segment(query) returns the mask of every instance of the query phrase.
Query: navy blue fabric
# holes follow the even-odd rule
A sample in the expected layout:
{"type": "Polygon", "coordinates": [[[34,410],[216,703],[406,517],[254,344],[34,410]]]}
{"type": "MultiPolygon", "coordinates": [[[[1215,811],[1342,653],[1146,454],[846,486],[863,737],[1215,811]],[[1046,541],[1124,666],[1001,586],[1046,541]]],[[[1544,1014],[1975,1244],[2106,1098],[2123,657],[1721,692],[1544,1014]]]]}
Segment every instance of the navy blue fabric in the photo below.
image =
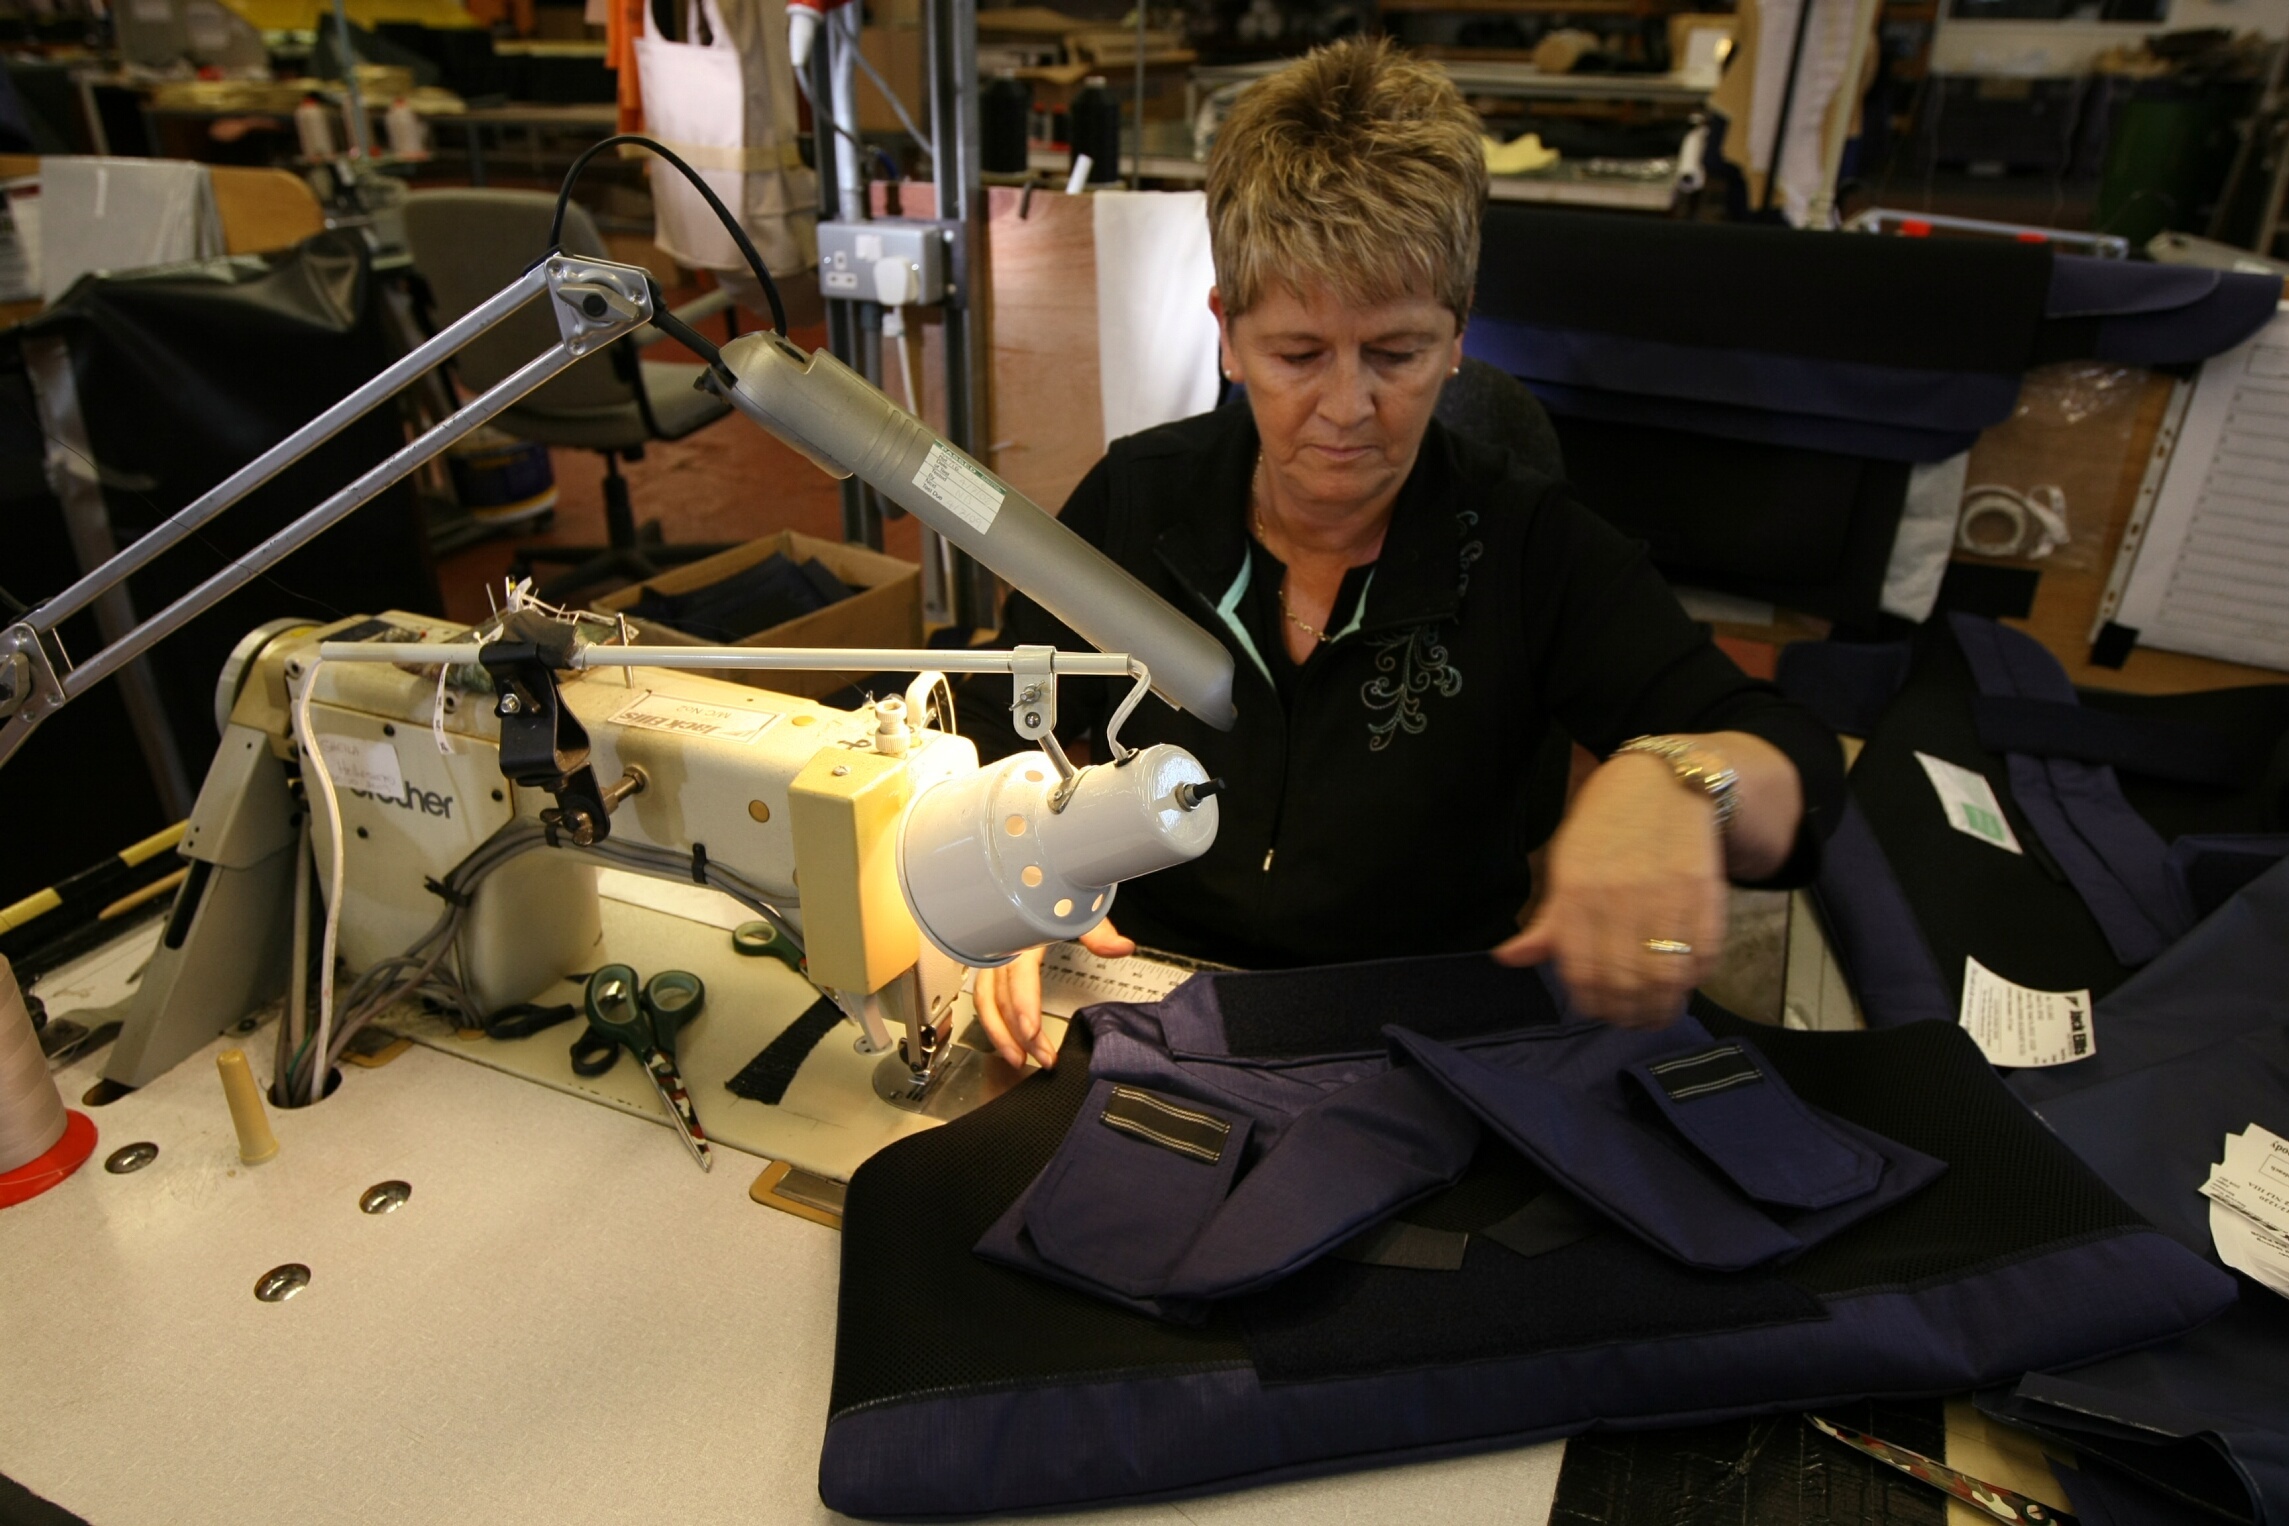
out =
{"type": "Polygon", "coordinates": [[[2074,759],[2177,782],[2220,787],[2243,787],[2261,773],[2267,761],[2260,747],[2205,727],[2093,709],[2074,701],[1982,693],[1973,700],[1973,716],[1982,745],[1998,752],[2074,759]]]}
{"type": "Polygon", "coordinates": [[[1691,344],[1481,316],[1465,332],[1466,352],[1528,382],[1548,406],[1566,406],[1588,393],[1603,397],[1606,409],[1651,407],[1663,402],[1687,405],[1684,412],[1632,415],[1643,422],[1751,439],[1909,460],[1944,459],[1943,442],[1966,441],[2009,416],[2017,398],[2018,378],[1973,372],[1951,372],[1691,344]]]}
{"type": "Polygon", "coordinates": [[[1959,1009],[1912,908],[1857,801],[1848,805],[1827,847],[1814,891],[1833,950],[1847,973],[1868,1027],[1887,1028],[1920,1021],[1957,1022],[1959,1009]]]}
{"type": "Polygon", "coordinates": [[[1117,1083],[1102,1079],[1092,1088],[1063,1151],[1049,1164],[1026,1197],[1023,1213],[1027,1234],[1040,1257],[1084,1286],[1099,1285],[1134,1298],[1147,1297],[1164,1287],[1198,1232],[1222,1205],[1238,1167],[1251,1125],[1249,1118],[1188,1103],[1187,1107],[1220,1119],[1229,1129],[1225,1148],[1213,1163],[1106,1125],[1102,1120],[1117,1083]]]}
{"type": "Polygon", "coordinates": [[[1678,1131],[1750,1198],[1763,1204],[1802,1209],[1829,1209],[1875,1192],[1886,1171],[1885,1154],[1841,1121],[1819,1115],[1791,1091],[1754,1047],[1729,1042],[1712,1050],[1690,1051],[1630,1066],[1626,1073],[1678,1131]],[[1755,1079],[1698,1079],[1711,1066],[1746,1066],[1755,1079]]]}
{"type": "MultiPolygon", "coordinates": [[[[1527,383],[1549,413],[1570,420],[1590,420],[1704,437],[1899,463],[1925,463],[1944,460],[1970,449],[1979,432],[1928,430],[1880,422],[1758,409],[1715,402],[1595,389],[1533,379],[1527,383]]],[[[1479,323],[1475,319],[1465,338],[1466,353],[1471,353],[1479,323]]]]}
{"type": "MultiPolygon", "coordinates": [[[[1880,1175],[1852,1198],[1778,1222],[1720,1183],[1705,1164],[1634,1120],[1614,1066],[1615,1053],[1654,1047],[1673,1054],[1679,1039],[1708,1040],[1698,1023],[1686,1019],[1658,1034],[1640,1034],[1589,1024],[1525,1036],[1444,1046],[1394,1026],[1392,1042],[1475,1111],[1489,1128],[1597,1211],[1644,1242],[1688,1265],[1713,1270],[1738,1270],[1791,1256],[1928,1185],[1945,1167],[1931,1158],[1835,1119],[1823,1120],[1881,1161],[1880,1175]]],[[[1799,1127],[1762,1142],[1725,1131],[1727,1152],[1761,1178],[1783,1174],[1785,1157],[1807,1151],[1806,1128],[1816,1122],[1807,1110],[1799,1127]]]]}
{"type": "Polygon", "coordinates": [[[1905,680],[1912,660],[1912,646],[1906,642],[1853,642],[1828,640],[1791,642],[1779,648],[1774,680],[1785,696],[1808,709],[1836,731],[1864,738],[1869,735],[1905,680]]]}
{"type": "MultiPolygon", "coordinates": [[[[2229,1134],[2256,1122],[2289,1127],[2289,862],[2259,877],[2179,943],[2097,1004],[2098,1054],[2076,1066],[2016,1073],[2009,1083],[2092,1169],[2154,1224],[2195,1252],[2214,1258],[2206,1199],[2197,1191],[2229,1134]]],[[[2177,1415],[2174,1433],[2217,1437],[2272,1522],[2289,1520],[2289,1301],[2244,1280],[2237,1306],[2215,1325],[2166,1346],[2061,1373],[2059,1380],[2105,1400],[2095,1412],[2177,1415]]],[[[2043,1380],[2023,1389],[2061,1428],[2070,1424],[2073,1394],[2043,1380]]]]}
{"type": "Polygon", "coordinates": [[[1656,1110],[1633,1100],[1624,1072],[1712,1047],[1711,1035],[1689,1016],[1656,1033],[1574,1019],[1446,1043],[1392,1024],[1385,1051],[1263,1060],[1229,1055],[1219,990],[1247,990],[1259,976],[1202,976],[1157,1005],[1106,1004],[1087,1010],[1093,1089],[1055,1157],[976,1245],[981,1256],[1169,1318],[1198,1322],[1209,1302],[1267,1288],[1413,1202],[1457,1180],[1476,1154],[1482,1121],[1603,1215],[1689,1266],[1731,1271],[1788,1257],[1926,1186],[1943,1168],[1939,1161],[1804,1106],[1762,1059],[1743,1051],[1756,1083],[1679,1103],[1664,1093],[1656,1110]],[[1230,1144],[1213,1166],[1102,1122],[1114,1086],[1133,1086],[1229,1125],[1230,1144]],[[1647,1112],[1665,1113],[1676,1132],[1648,1123],[1647,1112]]]}
{"type": "Polygon", "coordinates": [[[2278,275],[2058,255],[2054,261],[2044,329],[2034,352],[2037,359],[2091,358],[2143,365],[2177,365],[2195,363],[2245,342],[2272,317],[2283,289],[2278,275]]]}
{"type": "Polygon", "coordinates": [[[2192,833],[2180,837],[2171,844],[2164,861],[2183,914],[2190,923],[2206,918],[2267,870],[2289,856],[2289,833],[2192,833]]]}
{"type": "MultiPolygon", "coordinates": [[[[2117,958],[2128,967],[2144,964],[2188,929],[2165,865],[2166,845],[2153,827],[2130,806],[2111,767],[2066,757],[2007,754],[2013,800],[2094,916],[2117,958]]],[[[1948,619],[1982,696],[2077,704],[2075,693],[2057,660],[2034,637],[1957,610],[1948,619]]]]}
{"type": "Polygon", "coordinates": [[[1497,1449],[1599,1428],[1645,1429],[1820,1407],[1866,1395],[1953,1393],[2056,1362],[2058,1353],[2129,1348],[2206,1319],[2231,1296],[2223,1281],[2161,1236],[2131,1232],[2008,1263],[1961,1280],[1827,1298],[1827,1319],[1626,1346],[1598,1345],[1505,1360],[1442,1364],[1344,1382],[1268,1385],[1245,1363],[1183,1373],[1119,1374],[924,1398],[837,1413],[829,1423],[820,1463],[820,1496],[829,1507],[869,1517],[942,1516],[1185,1496],[1389,1463],[1497,1449]]]}
{"type": "Polygon", "coordinates": [[[2112,317],[2180,311],[2216,293],[2223,272],[2207,267],[2117,260],[2061,254],[2055,254],[2045,306],[2046,317],[2112,317]]]}

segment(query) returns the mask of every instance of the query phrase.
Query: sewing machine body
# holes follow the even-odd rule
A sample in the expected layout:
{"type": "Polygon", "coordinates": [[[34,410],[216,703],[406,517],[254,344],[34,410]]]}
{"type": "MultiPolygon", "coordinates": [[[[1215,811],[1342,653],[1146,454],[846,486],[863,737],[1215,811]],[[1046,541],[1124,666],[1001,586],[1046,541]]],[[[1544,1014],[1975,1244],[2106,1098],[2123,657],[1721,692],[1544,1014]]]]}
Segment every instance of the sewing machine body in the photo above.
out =
{"type": "MultiPolygon", "coordinates": [[[[588,732],[595,774],[610,781],[636,769],[645,782],[611,814],[611,840],[717,861],[765,891],[806,939],[810,975],[863,1030],[865,1047],[888,1049],[900,1024],[912,1031],[943,1013],[958,991],[962,969],[921,935],[899,892],[895,837],[909,802],[934,784],[978,769],[974,744],[933,730],[913,731],[902,757],[875,749],[876,716],[687,672],[645,668],[562,674],[561,700],[588,732]]],[[[276,635],[224,682],[237,684],[221,744],[182,845],[199,881],[171,918],[107,1076],[140,1086],[284,987],[297,807],[286,782],[295,763],[290,695],[321,638],[444,641],[464,632],[441,621],[395,612],[276,635]],[[196,976],[234,959],[247,973],[220,991],[196,976]]],[[[344,838],[339,953],[353,971],[401,952],[436,921],[443,905],[430,888],[495,831],[519,817],[538,821],[551,796],[502,777],[494,698],[393,664],[329,662],[317,671],[309,718],[335,784],[344,838]]],[[[570,851],[537,850],[503,865],[475,891],[459,952],[465,985],[483,1011],[516,1004],[605,959],[593,862],[570,851]]],[[[330,821],[304,768],[321,892],[333,846],[330,821]]]]}

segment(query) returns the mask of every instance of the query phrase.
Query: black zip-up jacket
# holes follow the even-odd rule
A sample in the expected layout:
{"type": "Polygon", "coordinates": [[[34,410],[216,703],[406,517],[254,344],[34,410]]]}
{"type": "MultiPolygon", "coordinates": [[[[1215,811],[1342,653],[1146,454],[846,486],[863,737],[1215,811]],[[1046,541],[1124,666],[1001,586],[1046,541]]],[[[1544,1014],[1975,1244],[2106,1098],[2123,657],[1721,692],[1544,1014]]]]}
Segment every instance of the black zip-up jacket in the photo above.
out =
{"type": "MultiPolygon", "coordinates": [[[[1244,514],[1259,441],[1250,411],[1241,403],[1116,441],[1069,498],[1061,519],[1233,651],[1238,724],[1227,734],[1149,698],[1121,729],[1124,744],[1177,743],[1226,783],[1216,843],[1200,860],[1124,884],[1110,916],[1143,944],[1258,969],[1487,948],[1513,933],[1532,886],[1528,854],[1547,839],[1563,813],[1568,737],[1602,757],[1634,735],[1742,730],[1769,740],[1796,764],[1808,808],[1795,851],[1774,884],[1805,882],[1843,803],[1843,764],[1835,737],[1808,713],[1742,673],[1681,609],[1643,551],[1554,482],[1434,421],[1398,498],[1378,562],[1348,576],[1329,621],[1334,634],[1298,668],[1287,663],[1275,599],[1282,568],[1249,535],[1244,514]]],[[[1007,679],[972,679],[961,691],[961,722],[989,761],[1023,746],[1009,725],[1007,679]]],[[[1060,737],[1094,736],[1127,683],[1071,678],[1060,683],[1060,737]]],[[[1022,594],[1010,595],[1000,641],[1088,650],[1080,638],[1022,594]]]]}

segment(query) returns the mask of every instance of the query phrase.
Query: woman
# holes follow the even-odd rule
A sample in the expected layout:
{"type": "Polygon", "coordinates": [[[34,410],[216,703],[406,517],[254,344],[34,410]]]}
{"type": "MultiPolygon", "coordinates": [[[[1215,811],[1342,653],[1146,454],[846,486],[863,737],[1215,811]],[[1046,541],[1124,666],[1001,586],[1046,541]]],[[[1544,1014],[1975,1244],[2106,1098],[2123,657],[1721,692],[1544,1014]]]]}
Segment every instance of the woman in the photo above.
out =
{"type": "MultiPolygon", "coordinates": [[[[1180,743],[1227,783],[1216,844],[1201,860],[1124,885],[1111,921],[1084,942],[1105,955],[1143,944],[1252,968],[1489,948],[1511,965],[1553,961],[1580,1010],[1623,1025],[1667,1023],[1722,952],[1728,883],[1794,883],[1808,876],[1843,795],[1838,744],[1815,720],[1742,674],[1683,613],[1643,553],[1555,483],[1433,421],[1441,386],[1459,369],[1487,183],[1477,120],[1442,74],[1376,40],[1321,49],[1247,91],[1218,135],[1206,182],[1224,368],[1247,402],[1118,441],[1071,495],[1062,520],[1233,648],[1240,722],[1226,735],[1157,704],[1130,718],[1123,741],[1180,743]],[[1565,737],[1604,760],[1566,801],[1565,737]],[[1547,840],[1546,882],[1529,925],[1516,929],[1534,886],[1528,855],[1547,840]]],[[[1039,1021],[1039,954],[978,978],[977,1010],[1004,1059],[1055,1062],[1039,1021]]],[[[1085,646],[1028,599],[1010,598],[1002,632],[1006,642],[1085,646]]],[[[989,755],[1017,750],[1004,713],[981,688],[964,712],[989,755]]],[[[1067,684],[1064,735],[1092,733],[1117,696],[1067,684]]]]}

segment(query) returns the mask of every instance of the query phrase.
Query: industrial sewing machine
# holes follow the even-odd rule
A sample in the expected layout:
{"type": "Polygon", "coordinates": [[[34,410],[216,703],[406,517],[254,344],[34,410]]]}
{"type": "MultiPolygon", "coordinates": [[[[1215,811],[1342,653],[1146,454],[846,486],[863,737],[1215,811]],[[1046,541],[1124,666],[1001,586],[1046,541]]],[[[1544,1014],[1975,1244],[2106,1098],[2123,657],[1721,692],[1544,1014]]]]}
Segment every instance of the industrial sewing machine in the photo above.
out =
{"type": "Polygon", "coordinates": [[[326,909],[320,999],[283,1095],[314,1101],[347,1034],[384,1004],[450,983],[454,998],[476,1013],[518,1002],[595,959],[600,923],[591,860],[714,886],[772,920],[805,949],[806,972],[884,1057],[875,1088],[887,1101],[917,1106],[959,1061],[945,1040],[962,966],[988,966],[1101,921],[1120,881],[1197,856],[1214,840],[1216,786],[1181,748],[1123,749],[1119,724],[1149,691],[1221,728],[1233,724],[1231,654],[1034,504],[836,361],[789,343],[767,272],[718,203],[771,299],[780,328],[717,347],[672,317],[642,269],[553,251],[506,288],[0,635],[0,764],[45,717],[564,369],[653,322],[709,362],[703,383],[832,475],[856,475],[1051,611],[1099,651],[865,651],[627,646],[618,624],[522,600],[481,632],[398,612],[320,628],[285,620],[251,632],[225,668],[216,701],[222,739],[180,849],[191,864],[106,1075],[133,1086],[164,1070],[284,988],[298,1023],[310,864],[326,909]],[[242,558],[76,666],[53,638],[61,622],[529,301],[548,298],[560,341],[242,558]],[[1009,674],[1014,728],[1041,748],[980,769],[974,747],[933,722],[928,694],[947,672],[1009,674]],[[911,693],[845,712],[690,671],[779,668],[925,672],[911,693]],[[1127,677],[1134,685],[1098,742],[1106,760],[1076,769],[1056,745],[1056,686],[1068,676],[1127,677]],[[340,1003],[333,992],[337,953],[355,978],[340,1003]]]}
{"type": "MultiPolygon", "coordinates": [[[[692,673],[638,664],[645,657],[791,666],[801,659],[751,650],[617,647],[618,623],[525,606],[511,611],[490,643],[442,621],[401,613],[316,626],[284,621],[249,634],[217,686],[221,744],[181,846],[193,868],[106,1072],[114,1082],[140,1086],[286,986],[297,876],[341,847],[343,872],[327,892],[346,966],[369,971],[419,949],[444,910],[457,914],[445,958],[473,1015],[508,1007],[605,958],[593,863],[716,886],[780,924],[804,952],[806,973],[860,1029],[862,1050],[886,1054],[875,1083],[885,1101],[919,1107],[971,1053],[949,1046],[948,1016],[966,967],[1005,963],[1017,950],[1078,935],[1107,915],[1119,882],[1205,852],[1216,831],[1215,787],[1189,753],[1163,745],[1126,753],[1111,727],[1116,762],[1077,770],[1047,733],[1056,670],[1123,674],[1126,660],[1047,651],[939,654],[939,661],[1018,670],[1013,699],[1048,745],[981,770],[974,745],[931,722],[942,673],[924,673],[909,692],[850,711],[692,673]]],[[[812,658],[860,668],[878,653],[838,653],[812,658]]]]}

